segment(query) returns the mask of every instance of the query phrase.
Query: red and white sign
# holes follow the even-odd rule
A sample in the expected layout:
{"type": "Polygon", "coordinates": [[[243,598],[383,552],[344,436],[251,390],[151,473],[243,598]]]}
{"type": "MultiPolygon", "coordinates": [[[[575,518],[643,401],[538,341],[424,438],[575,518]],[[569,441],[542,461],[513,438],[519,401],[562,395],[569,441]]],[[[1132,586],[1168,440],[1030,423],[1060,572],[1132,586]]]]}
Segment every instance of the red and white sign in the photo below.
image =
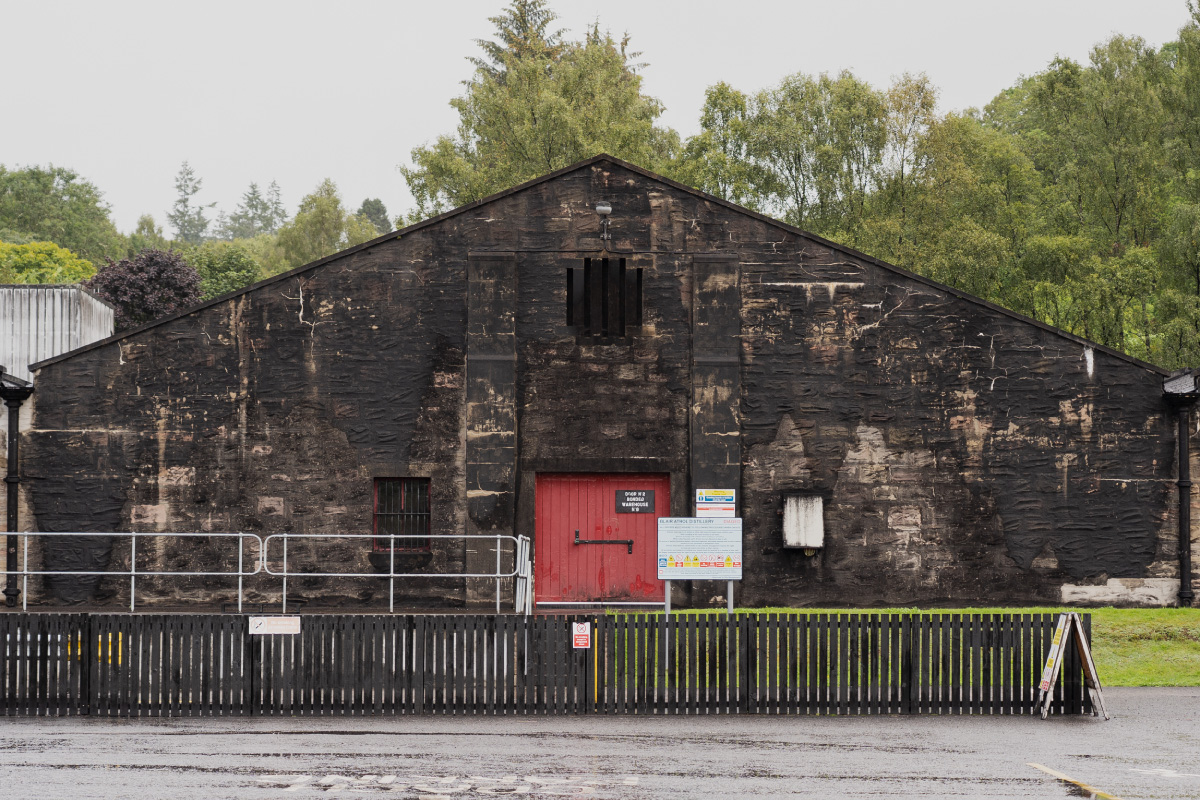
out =
{"type": "Polygon", "coordinates": [[[695,517],[702,518],[732,518],[737,516],[736,509],[736,490],[730,489],[696,489],[696,510],[695,517]]]}
{"type": "Polygon", "coordinates": [[[588,622],[572,623],[572,637],[574,649],[589,649],[591,645],[591,624],[588,622]]]}

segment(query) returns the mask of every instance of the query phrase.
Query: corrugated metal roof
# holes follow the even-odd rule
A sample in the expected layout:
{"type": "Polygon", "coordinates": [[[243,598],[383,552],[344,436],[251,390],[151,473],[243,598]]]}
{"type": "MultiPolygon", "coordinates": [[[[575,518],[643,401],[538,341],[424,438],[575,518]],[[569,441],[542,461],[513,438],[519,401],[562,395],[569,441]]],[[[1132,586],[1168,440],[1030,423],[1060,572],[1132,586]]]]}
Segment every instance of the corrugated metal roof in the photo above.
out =
{"type": "Polygon", "coordinates": [[[33,380],[29,365],[111,336],[114,330],[113,307],[76,285],[31,285],[0,285],[0,362],[10,374],[26,380],[33,380]]]}

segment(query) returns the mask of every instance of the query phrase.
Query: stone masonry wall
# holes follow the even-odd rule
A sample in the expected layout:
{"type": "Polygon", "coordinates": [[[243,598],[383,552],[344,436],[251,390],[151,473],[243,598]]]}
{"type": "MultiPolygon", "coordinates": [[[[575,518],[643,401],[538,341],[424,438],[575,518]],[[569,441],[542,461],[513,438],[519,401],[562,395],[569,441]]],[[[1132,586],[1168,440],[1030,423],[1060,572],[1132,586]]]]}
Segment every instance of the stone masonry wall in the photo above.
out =
{"type": "MultiPolygon", "coordinates": [[[[49,365],[38,371],[36,412],[22,461],[35,522],[40,530],[230,531],[367,534],[371,531],[372,477],[431,477],[434,533],[489,531],[533,535],[533,482],[538,471],[669,472],[673,514],[689,515],[692,484],[728,451],[708,448],[709,436],[733,436],[728,480],[740,473],[746,574],[740,603],[780,605],[847,605],[1092,602],[1105,591],[1163,593],[1157,582],[1177,580],[1173,502],[1174,432],[1156,372],[909,276],[602,159],[49,365]],[[589,344],[565,325],[565,269],[604,255],[594,205],[603,198],[613,205],[611,254],[644,271],[644,325],[623,343],[589,344]],[[814,555],[783,548],[781,508],[789,492],[823,496],[826,546],[814,555]],[[467,274],[489,282],[486,293],[468,294],[467,274]]],[[[386,606],[386,581],[307,578],[291,582],[288,596],[367,609],[386,606]]],[[[371,572],[365,540],[292,544],[288,565],[313,571],[371,572]]],[[[404,582],[397,594],[411,607],[488,601],[488,587],[438,579],[404,582]]],[[[228,601],[232,585],[207,578],[146,586],[147,603],[188,604],[228,601]]],[[[453,571],[495,559],[486,546],[439,543],[413,570],[453,571]]],[[[103,604],[124,602],[122,582],[63,581],[49,588],[60,598],[103,604]]],[[[220,539],[201,539],[152,557],[177,569],[225,558],[220,539]]],[[[45,555],[57,564],[123,563],[127,549],[72,543],[45,555]]],[[[278,600],[278,580],[251,580],[252,600],[278,600]]],[[[683,601],[705,606],[721,587],[683,587],[683,601]]]]}

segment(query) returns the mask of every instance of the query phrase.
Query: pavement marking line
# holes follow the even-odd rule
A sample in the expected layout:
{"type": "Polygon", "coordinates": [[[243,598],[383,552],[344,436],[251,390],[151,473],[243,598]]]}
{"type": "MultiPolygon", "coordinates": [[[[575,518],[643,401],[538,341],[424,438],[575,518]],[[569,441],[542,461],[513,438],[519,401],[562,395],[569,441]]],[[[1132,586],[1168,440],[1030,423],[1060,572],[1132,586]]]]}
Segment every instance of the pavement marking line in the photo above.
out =
{"type": "Polygon", "coordinates": [[[1076,780],[1062,773],[1037,763],[1031,762],[1027,762],[1027,766],[1040,770],[1058,779],[1072,784],[1087,792],[1091,793],[1093,797],[1102,800],[1122,800],[1116,796],[1102,791],[1082,782],[1076,780]]]}

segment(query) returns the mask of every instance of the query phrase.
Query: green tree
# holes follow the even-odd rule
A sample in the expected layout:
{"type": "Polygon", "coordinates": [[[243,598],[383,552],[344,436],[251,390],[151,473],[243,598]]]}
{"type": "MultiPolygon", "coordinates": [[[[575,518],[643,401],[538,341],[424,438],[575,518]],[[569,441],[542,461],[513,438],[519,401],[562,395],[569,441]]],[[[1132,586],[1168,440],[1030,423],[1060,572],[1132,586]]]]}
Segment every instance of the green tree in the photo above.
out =
{"type": "Polygon", "coordinates": [[[1003,116],[1044,178],[1048,192],[1045,205],[1046,222],[1062,234],[1090,236],[1096,243],[1098,252],[1119,253],[1123,248],[1147,245],[1157,235],[1166,200],[1163,166],[1166,162],[1164,143],[1168,128],[1163,101],[1166,73],[1157,53],[1138,38],[1116,36],[1092,49],[1087,67],[1068,59],[1056,58],[1047,70],[1032,79],[1024,102],[1003,116]]]}
{"type": "Polygon", "coordinates": [[[478,71],[490,77],[502,79],[510,61],[522,61],[532,59],[544,59],[551,63],[561,57],[566,47],[562,38],[563,30],[550,31],[550,26],[559,16],[548,8],[545,0],[513,0],[512,4],[499,15],[488,18],[496,28],[497,40],[475,40],[484,53],[484,58],[474,57],[468,58],[478,71]]]}
{"type": "Polygon", "coordinates": [[[186,261],[199,273],[201,300],[208,300],[242,288],[256,281],[260,273],[260,266],[247,249],[237,244],[226,242],[208,242],[186,254],[186,261]]]}
{"type": "Polygon", "coordinates": [[[167,214],[167,220],[174,228],[178,239],[189,244],[198,245],[205,239],[209,225],[205,210],[213,207],[215,203],[203,204],[196,203],[194,198],[202,189],[202,179],[196,177],[194,171],[185,160],[176,178],[175,185],[178,195],[171,212],[167,214]]]}
{"type": "Polygon", "coordinates": [[[365,199],[356,213],[357,215],[366,219],[373,225],[379,234],[387,233],[393,230],[386,207],[380,199],[365,199]]]}
{"type": "Polygon", "coordinates": [[[93,264],[68,250],[50,242],[34,242],[23,244],[0,243],[0,283],[53,284],[74,284],[94,276],[96,270],[93,264]]]}
{"type": "Polygon", "coordinates": [[[283,266],[288,269],[300,266],[369,240],[378,235],[373,225],[364,217],[346,213],[336,186],[331,179],[325,179],[313,192],[302,199],[296,216],[279,231],[278,243],[283,255],[283,266]]]}
{"type": "Polygon", "coordinates": [[[1194,0],[1188,0],[1190,18],[1180,31],[1170,71],[1170,78],[1164,87],[1163,102],[1167,113],[1169,134],[1167,148],[1173,171],[1176,192],[1189,203],[1200,203],[1200,9],[1194,0]]]}
{"type": "Polygon", "coordinates": [[[758,169],[755,191],[772,213],[793,224],[803,227],[811,222],[812,208],[818,204],[818,185],[822,163],[819,153],[822,141],[823,113],[818,80],[798,72],[783,79],[777,88],[761,92],[754,100],[749,131],[749,156],[758,169]]]}
{"type": "Polygon", "coordinates": [[[217,228],[220,239],[249,239],[264,233],[276,233],[285,220],[277,184],[272,183],[267,195],[263,195],[257,184],[252,182],[234,211],[226,217],[222,218],[217,228]]]}
{"type": "Polygon", "coordinates": [[[10,170],[0,165],[0,228],[9,231],[4,240],[21,238],[27,241],[49,241],[74,252],[84,259],[98,260],[122,254],[124,242],[108,216],[110,212],[99,190],[72,170],[51,165],[46,167],[31,166],[10,170]]]}
{"type": "Polygon", "coordinates": [[[653,169],[666,170],[679,142],[677,133],[654,125],[663,110],[659,102],[641,92],[641,77],[625,40],[617,42],[594,26],[582,41],[564,44],[561,54],[503,52],[503,73],[480,66],[466,86],[466,94],[451,101],[460,118],[457,134],[441,136],[433,144],[412,150],[412,166],[400,167],[418,207],[414,219],[462,205],[603,151],[653,169]]]}
{"type": "Polygon", "coordinates": [[[903,247],[910,195],[921,168],[921,145],[936,121],[937,90],[923,73],[915,76],[905,73],[889,87],[886,96],[886,143],[881,192],[891,193],[897,217],[898,245],[903,247]]]}
{"type": "Polygon", "coordinates": [[[135,230],[128,236],[127,257],[132,257],[143,250],[148,249],[156,249],[163,250],[170,249],[171,243],[164,237],[162,227],[158,225],[152,216],[147,214],[139,217],[135,230]]]}
{"type": "Polygon", "coordinates": [[[887,140],[885,95],[845,70],[836,76],[825,74],[815,77],[798,73],[784,79],[778,87],[760,93],[755,101],[751,125],[749,154],[758,168],[759,183],[756,192],[785,220],[818,233],[856,243],[865,217],[867,199],[877,185],[882,157],[887,140]]]}
{"type": "Polygon", "coordinates": [[[762,182],[750,157],[750,100],[745,94],[722,82],[707,88],[701,119],[701,132],[688,139],[672,168],[673,177],[723,199],[756,209],[762,204],[754,186],[762,182]]]}

